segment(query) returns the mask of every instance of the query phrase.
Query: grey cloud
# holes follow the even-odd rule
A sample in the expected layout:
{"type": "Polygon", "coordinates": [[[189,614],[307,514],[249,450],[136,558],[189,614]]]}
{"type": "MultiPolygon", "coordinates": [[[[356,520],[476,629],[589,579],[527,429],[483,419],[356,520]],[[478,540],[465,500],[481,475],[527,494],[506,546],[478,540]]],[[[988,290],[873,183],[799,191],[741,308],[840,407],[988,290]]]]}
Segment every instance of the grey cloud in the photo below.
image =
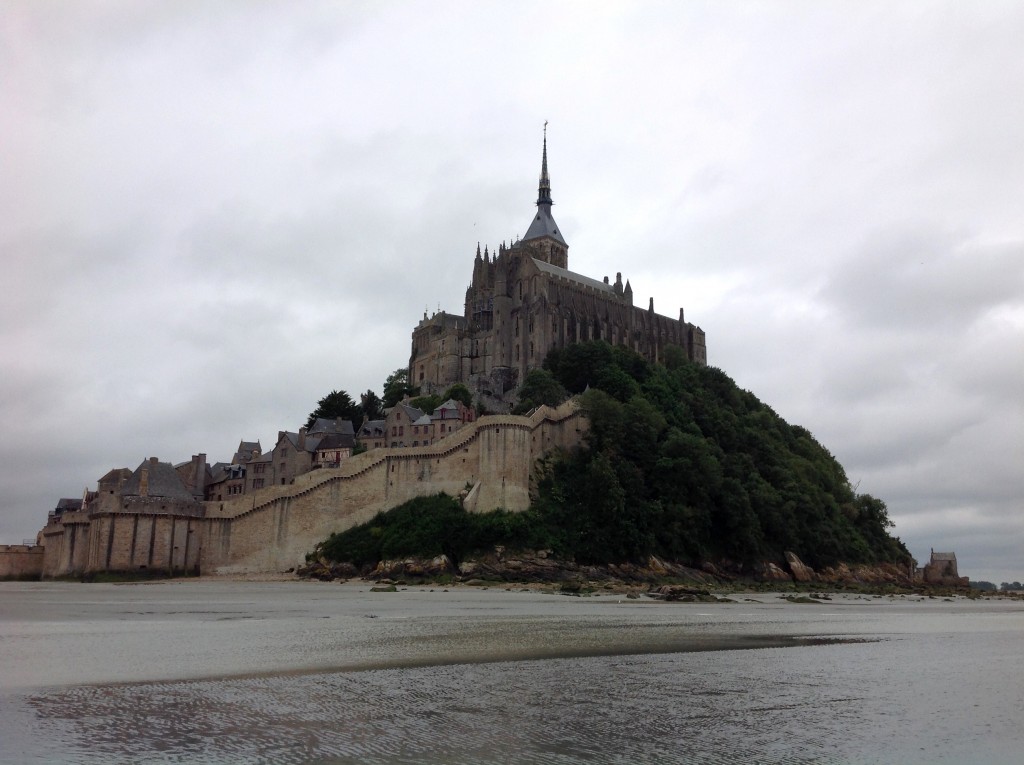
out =
{"type": "Polygon", "coordinates": [[[980,246],[964,238],[942,233],[935,223],[925,226],[877,234],[838,266],[823,291],[823,298],[844,311],[850,324],[886,327],[890,329],[918,328],[948,331],[957,326],[968,326],[985,312],[1006,301],[1019,301],[1024,287],[1024,243],[994,247],[980,246]]]}

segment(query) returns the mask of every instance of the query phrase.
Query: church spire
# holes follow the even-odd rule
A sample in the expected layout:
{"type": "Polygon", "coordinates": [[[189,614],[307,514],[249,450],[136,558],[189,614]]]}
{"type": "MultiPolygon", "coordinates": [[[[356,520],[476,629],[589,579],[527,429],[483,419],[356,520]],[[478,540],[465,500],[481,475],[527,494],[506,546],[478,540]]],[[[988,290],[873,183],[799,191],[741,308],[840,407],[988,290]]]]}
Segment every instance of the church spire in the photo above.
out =
{"type": "Polygon", "coordinates": [[[542,166],[540,178],[537,205],[545,204],[549,206],[553,204],[550,191],[550,179],[548,173],[546,141],[546,135],[547,121],[544,122],[544,130],[542,160],[542,166]]]}
{"type": "Polygon", "coordinates": [[[537,211],[522,241],[526,242],[541,239],[553,240],[552,244],[558,252],[553,254],[550,250],[548,255],[542,258],[547,261],[562,268],[567,268],[567,244],[559,232],[558,227],[551,214],[552,201],[550,187],[550,180],[548,172],[546,134],[547,121],[545,121],[543,142],[542,163],[537,202],[537,211]]]}

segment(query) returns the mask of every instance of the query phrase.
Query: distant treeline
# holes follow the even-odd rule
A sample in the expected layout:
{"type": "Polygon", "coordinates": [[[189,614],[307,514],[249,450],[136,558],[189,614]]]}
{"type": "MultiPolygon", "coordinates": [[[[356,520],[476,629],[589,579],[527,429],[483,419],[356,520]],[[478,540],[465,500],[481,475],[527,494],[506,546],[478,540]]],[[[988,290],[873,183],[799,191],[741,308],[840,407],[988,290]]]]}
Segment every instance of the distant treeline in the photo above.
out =
{"type": "Polygon", "coordinates": [[[556,555],[583,563],[637,561],[652,554],[681,563],[728,559],[739,562],[781,559],[783,551],[793,551],[814,568],[838,563],[910,562],[907,548],[887,532],[891,524],[883,501],[854,491],[840,463],[804,428],[790,425],[748,391],[741,390],[721,370],[689,363],[681,349],[669,347],[665,364],[652,364],[633,352],[598,341],[551,351],[541,369],[530,372],[520,392],[519,412],[541,404],[554,405],[577,393],[591,424],[585,447],[570,453],[553,453],[537,467],[537,501],[524,513],[467,514],[449,497],[422,498],[380,515],[367,524],[330,537],[319,552],[329,559],[364,565],[383,558],[446,553],[455,559],[502,544],[512,547],[553,550],[556,555]]]}
{"type": "Polygon", "coordinates": [[[985,591],[999,591],[1006,592],[1015,591],[1017,592],[1024,591],[1024,585],[1020,582],[1003,582],[997,587],[993,582],[983,581],[970,581],[970,588],[985,591]]]}

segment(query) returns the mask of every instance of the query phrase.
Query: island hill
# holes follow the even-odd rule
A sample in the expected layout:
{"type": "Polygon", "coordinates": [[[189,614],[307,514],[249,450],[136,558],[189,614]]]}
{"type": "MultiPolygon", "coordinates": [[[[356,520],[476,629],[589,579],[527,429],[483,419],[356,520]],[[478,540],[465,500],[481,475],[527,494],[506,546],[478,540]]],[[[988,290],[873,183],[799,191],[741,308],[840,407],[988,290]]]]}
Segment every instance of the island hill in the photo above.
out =
{"type": "Polygon", "coordinates": [[[519,413],[573,404],[585,415],[588,426],[577,448],[550,451],[533,466],[530,505],[523,511],[466,512],[463,497],[441,494],[416,498],[325,540],[311,556],[304,573],[322,578],[360,575],[409,579],[454,576],[516,580],[589,578],[722,580],[740,577],[764,581],[854,581],[908,585],[915,581],[914,561],[903,544],[887,532],[891,525],[884,502],[853,490],[840,463],[804,429],[790,424],[719,370],[689,361],[682,349],[667,347],[665,363],[652,363],[628,349],[593,340],[550,352],[542,368],[529,371],[519,394],[519,413]]]}
{"type": "Polygon", "coordinates": [[[32,546],[0,548],[0,576],[89,576],[106,573],[152,574],[277,572],[294,570],[310,559],[322,564],[319,575],[424,567],[419,557],[446,576],[515,575],[513,560],[531,560],[533,570],[559,577],[579,566],[605,566],[622,576],[689,575],[787,580],[848,579],[909,583],[916,578],[963,584],[947,559],[919,572],[904,545],[888,535],[889,519],[882,501],[853,491],[840,464],[802,428],[789,425],[719,370],[706,366],[706,334],[680,314],[677,320],[634,305],[630,280],[594,279],[569,270],[568,244],[554,219],[545,135],[535,211],[523,239],[476,251],[463,314],[426,314],[413,331],[409,364],[388,378],[383,403],[369,390],[358,405],[338,390],[327,396],[298,433],[282,431],[270,452],[243,440],[230,464],[208,465],[202,453],[176,466],[150,458],[134,469],[113,469],[79,499],[62,499],[32,546]]]}

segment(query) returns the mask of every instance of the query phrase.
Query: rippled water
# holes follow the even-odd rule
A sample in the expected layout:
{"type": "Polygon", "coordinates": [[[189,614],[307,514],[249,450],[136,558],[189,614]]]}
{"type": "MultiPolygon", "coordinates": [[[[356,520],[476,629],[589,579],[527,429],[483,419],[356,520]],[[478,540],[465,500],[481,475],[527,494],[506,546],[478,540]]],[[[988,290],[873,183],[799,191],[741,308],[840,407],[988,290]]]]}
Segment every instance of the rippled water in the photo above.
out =
{"type": "Polygon", "coordinates": [[[1024,742],[1019,725],[1024,679],[1019,660],[1024,608],[1017,604],[844,597],[816,606],[799,606],[763,594],[729,605],[665,604],[605,596],[587,599],[519,592],[414,590],[385,595],[350,586],[195,582],[131,587],[0,584],[0,762],[355,763],[1019,763],[1024,742]]]}

